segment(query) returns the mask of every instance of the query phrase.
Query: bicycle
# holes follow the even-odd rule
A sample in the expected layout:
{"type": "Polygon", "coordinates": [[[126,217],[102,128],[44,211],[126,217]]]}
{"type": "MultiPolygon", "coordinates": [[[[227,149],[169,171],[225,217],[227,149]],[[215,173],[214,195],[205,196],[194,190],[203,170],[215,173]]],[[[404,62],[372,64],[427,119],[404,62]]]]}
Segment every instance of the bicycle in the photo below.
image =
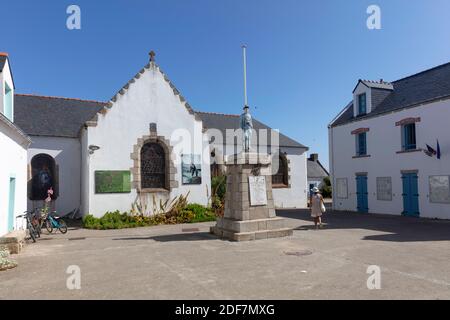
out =
{"type": "Polygon", "coordinates": [[[51,215],[56,213],[56,211],[53,212],[46,215],[44,222],[45,221],[46,230],[50,233],[52,233],[55,227],[57,229],[63,234],[67,233],[68,229],[66,222],[61,218],[56,216],[51,215]]]}
{"type": "Polygon", "coordinates": [[[33,242],[36,242],[36,238],[39,237],[40,237],[40,232],[38,235],[38,232],[33,224],[33,220],[35,217],[33,213],[33,211],[25,211],[23,215],[20,215],[15,218],[25,218],[27,223],[27,230],[29,231],[29,235],[33,242]]]}

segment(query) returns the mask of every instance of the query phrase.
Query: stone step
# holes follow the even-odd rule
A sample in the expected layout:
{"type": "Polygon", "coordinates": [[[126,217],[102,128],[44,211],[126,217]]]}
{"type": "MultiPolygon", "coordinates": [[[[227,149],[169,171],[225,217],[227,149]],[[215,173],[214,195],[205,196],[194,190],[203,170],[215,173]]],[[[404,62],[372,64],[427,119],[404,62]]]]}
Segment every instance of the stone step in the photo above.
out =
{"type": "Polygon", "coordinates": [[[292,236],[294,230],[290,228],[282,228],[270,230],[262,230],[254,232],[236,232],[220,228],[213,226],[210,231],[214,234],[221,238],[226,239],[233,241],[246,241],[259,240],[273,238],[292,236]]]}
{"type": "Polygon", "coordinates": [[[268,218],[251,220],[245,220],[243,221],[226,218],[219,218],[217,221],[217,227],[237,233],[250,232],[265,231],[281,229],[287,227],[287,222],[285,218],[277,217],[272,218],[268,218]]]}

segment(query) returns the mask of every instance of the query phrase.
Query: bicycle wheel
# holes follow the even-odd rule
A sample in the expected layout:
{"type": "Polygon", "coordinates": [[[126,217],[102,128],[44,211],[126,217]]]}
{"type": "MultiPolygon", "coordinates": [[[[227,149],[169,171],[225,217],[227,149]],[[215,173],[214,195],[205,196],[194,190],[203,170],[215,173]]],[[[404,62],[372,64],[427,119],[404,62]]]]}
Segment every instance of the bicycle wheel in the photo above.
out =
{"type": "Polygon", "coordinates": [[[39,239],[41,235],[41,227],[39,221],[37,221],[37,222],[34,226],[36,233],[36,235],[39,239]]]}
{"type": "Polygon", "coordinates": [[[59,225],[58,230],[63,234],[67,233],[68,230],[67,225],[64,220],[60,219],[61,220],[58,220],[59,225]]]}
{"type": "Polygon", "coordinates": [[[53,231],[52,221],[51,223],[51,221],[47,219],[45,222],[46,229],[50,235],[53,231]]]}
{"type": "Polygon", "coordinates": [[[28,223],[28,226],[29,234],[33,242],[36,242],[36,232],[34,228],[31,223],[28,223]]]}

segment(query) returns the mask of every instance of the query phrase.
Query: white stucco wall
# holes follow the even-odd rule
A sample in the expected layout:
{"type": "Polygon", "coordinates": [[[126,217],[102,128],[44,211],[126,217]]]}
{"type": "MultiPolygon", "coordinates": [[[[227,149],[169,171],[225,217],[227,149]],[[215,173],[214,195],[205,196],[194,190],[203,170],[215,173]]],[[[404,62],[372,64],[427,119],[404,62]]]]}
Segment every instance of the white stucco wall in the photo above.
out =
{"type": "MultiPolygon", "coordinates": [[[[118,98],[105,115],[98,114],[97,126],[87,128],[87,136],[82,139],[83,144],[82,148],[87,149],[89,145],[95,145],[101,148],[88,156],[86,162],[82,164],[86,169],[82,179],[86,179],[89,193],[87,204],[83,205],[87,213],[97,216],[102,216],[105,212],[117,210],[128,211],[137,198],[136,189],[132,189],[131,193],[111,194],[95,194],[94,173],[98,170],[130,170],[133,166],[133,160],[129,157],[138,139],[149,134],[149,123],[157,123],[157,136],[163,136],[171,141],[176,156],[183,154],[199,154],[203,157],[202,169],[202,185],[183,185],[181,179],[181,163],[174,163],[177,169],[176,178],[178,182],[178,187],[171,190],[169,197],[172,199],[181,194],[185,195],[190,191],[189,202],[206,205],[208,201],[207,195],[210,194],[210,181],[209,148],[203,138],[201,121],[196,120],[194,116],[188,112],[184,104],[174,92],[158,68],[152,67],[144,72],[122,95],[118,94],[118,98]],[[184,146],[177,144],[179,130],[189,133],[194,143],[184,146]],[[206,157],[202,154],[206,150],[206,157]]],[[[164,193],[156,193],[157,201],[167,199],[164,193]]],[[[147,203],[150,208],[153,194],[147,194],[147,203]]]]}
{"type": "Polygon", "coordinates": [[[306,162],[307,160],[306,151],[299,155],[288,154],[287,158],[290,162],[289,164],[290,188],[274,188],[273,191],[274,203],[276,208],[306,208],[307,206],[308,189],[307,184],[307,173],[306,162]]]}
{"type": "Polygon", "coordinates": [[[14,229],[21,229],[24,227],[22,219],[16,219],[15,216],[22,214],[27,208],[27,151],[22,138],[18,137],[15,132],[0,120],[0,147],[3,155],[0,159],[0,237],[8,232],[9,186],[11,177],[15,178],[14,225],[14,229]]]}
{"type": "MultiPolygon", "coordinates": [[[[81,201],[80,192],[81,184],[81,153],[80,142],[78,138],[50,137],[32,136],[32,143],[28,151],[28,163],[31,167],[31,161],[34,156],[38,154],[47,154],[54,158],[57,166],[59,181],[59,195],[54,204],[54,209],[60,214],[64,214],[80,207],[81,201]]],[[[34,201],[28,200],[28,209],[32,210],[33,206],[42,207],[42,201],[34,201]]]]}
{"type": "Polygon", "coordinates": [[[335,192],[333,207],[338,210],[356,211],[357,205],[355,172],[368,172],[368,203],[370,213],[401,214],[403,208],[401,170],[418,170],[419,201],[420,217],[450,219],[450,204],[430,203],[429,198],[429,176],[436,175],[450,175],[450,130],[448,125],[450,117],[450,99],[391,113],[365,120],[359,121],[329,129],[330,155],[330,166],[334,191],[337,178],[347,178],[348,184],[348,199],[338,199],[335,192]],[[436,149],[436,139],[439,139],[442,155],[440,160],[426,156],[423,152],[397,153],[401,148],[401,127],[395,125],[396,122],[409,117],[420,117],[421,121],[416,123],[416,138],[417,148],[425,148],[427,143],[436,149]],[[371,128],[367,135],[367,152],[370,157],[362,158],[352,158],[355,154],[355,136],[350,132],[359,128],[371,128]],[[392,201],[383,201],[377,200],[376,187],[376,177],[392,177],[392,201]]]}

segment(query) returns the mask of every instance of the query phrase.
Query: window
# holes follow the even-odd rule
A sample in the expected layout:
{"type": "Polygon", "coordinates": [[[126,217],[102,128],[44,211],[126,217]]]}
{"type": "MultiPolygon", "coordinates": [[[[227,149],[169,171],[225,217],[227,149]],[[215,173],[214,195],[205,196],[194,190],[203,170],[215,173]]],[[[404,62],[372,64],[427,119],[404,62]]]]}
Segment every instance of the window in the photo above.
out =
{"type": "Polygon", "coordinates": [[[356,155],[359,156],[363,156],[367,155],[367,149],[366,136],[366,132],[364,132],[356,135],[356,155]]]}
{"type": "Polygon", "coordinates": [[[366,94],[364,93],[359,95],[358,96],[358,115],[361,115],[366,114],[366,94]]]}
{"type": "Polygon", "coordinates": [[[278,167],[278,171],[273,175],[272,176],[272,183],[273,187],[277,187],[280,188],[284,187],[288,187],[288,166],[286,156],[282,155],[279,156],[278,167]]]}
{"type": "Polygon", "coordinates": [[[415,123],[409,123],[411,124],[406,124],[402,126],[402,149],[405,150],[412,150],[416,149],[416,128],[415,123]]]}
{"type": "Polygon", "coordinates": [[[54,158],[47,154],[38,154],[32,158],[31,163],[31,168],[32,176],[31,185],[30,200],[43,200],[47,198],[47,191],[51,188],[53,189],[53,193],[52,200],[56,199],[58,196],[58,178],[56,172],[56,166],[54,158]]]}
{"type": "Polygon", "coordinates": [[[167,189],[166,168],[166,157],[164,149],[159,143],[150,142],[143,145],[141,149],[140,156],[141,184],[142,189],[156,188],[160,188],[167,189]]]}
{"type": "Polygon", "coordinates": [[[4,106],[4,114],[12,123],[13,121],[13,113],[14,115],[13,108],[13,96],[11,88],[10,88],[6,82],[5,83],[5,87],[4,106]]]}

